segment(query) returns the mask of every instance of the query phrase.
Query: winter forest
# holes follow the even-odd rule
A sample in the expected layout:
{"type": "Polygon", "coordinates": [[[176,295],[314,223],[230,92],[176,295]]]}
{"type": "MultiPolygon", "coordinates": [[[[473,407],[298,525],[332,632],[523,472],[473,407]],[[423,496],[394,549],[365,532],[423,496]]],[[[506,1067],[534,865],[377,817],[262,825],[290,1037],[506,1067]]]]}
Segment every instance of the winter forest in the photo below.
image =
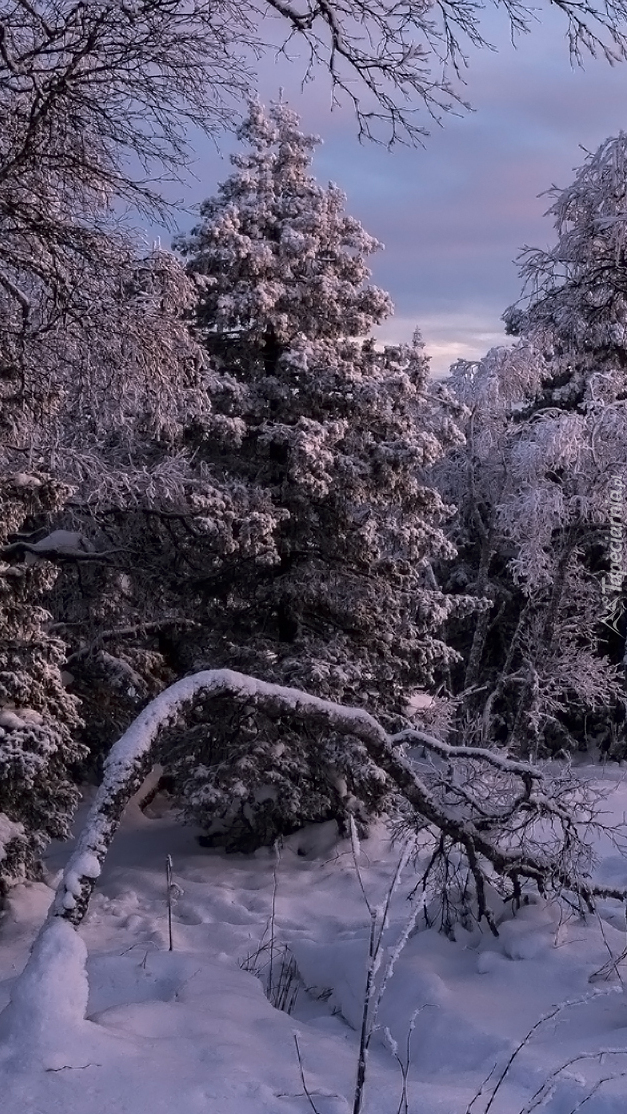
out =
{"type": "MultiPolygon", "coordinates": [[[[279,43],[289,66],[297,46],[303,80],[326,88],[365,144],[429,143],[428,128],[466,105],[458,77],[468,49],[487,48],[481,3],[372,0],[2,0],[0,15],[0,1107],[4,1114],[405,1114],[623,1114],[627,1097],[627,785],[627,552],[627,134],[620,132],[581,156],[571,181],[549,190],[545,246],[522,250],[518,300],[502,307],[507,342],[434,378],[418,321],[410,343],[381,343],[376,329],[394,313],[391,297],[371,280],[380,244],[352,214],[345,192],[315,175],[318,145],[283,94],[264,104],[257,91],[255,63],[279,43]],[[197,129],[214,141],[237,136],[220,185],[186,221],[171,203],[166,183],[187,181],[197,129]],[[172,229],[170,246],[151,245],[140,229],[152,220],[172,229]]],[[[556,0],[571,57],[627,61],[627,2],[556,0]]],[[[537,16],[524,0],[498,0],[516,31],[537,16]]]]}

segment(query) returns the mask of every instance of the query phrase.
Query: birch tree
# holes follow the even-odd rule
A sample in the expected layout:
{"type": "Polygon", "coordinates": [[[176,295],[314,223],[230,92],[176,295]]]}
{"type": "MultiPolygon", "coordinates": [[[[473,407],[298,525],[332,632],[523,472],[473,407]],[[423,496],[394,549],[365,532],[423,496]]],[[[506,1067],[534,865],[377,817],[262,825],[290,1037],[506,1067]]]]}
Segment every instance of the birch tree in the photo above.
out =
{"type": "Polygon", "coordinates": [[[595,564],[607,533],[614,472],[608,458],[624,455],[624,432],[613,407],[585,413],[533,406],[547,378],[547,360],[527,341],[510,350],[495,350],[476,366],[457,365],[449,385],[472,409],[465,447],[447,459],[440,471],[443,495],[459,504],[452,535],[460,552],[460,562],[450,579],[489,598],[491,608],[480,615],[465,646],[466,667],[459,682],[463,691],[460,732],[483,741],[499,741],[525,754],[576,750],[592,742],[599,726],[609,731],[609,712],[625,705],[622,672],[610,655],[602,624],[604,615],[603,579],[595,564]]]}

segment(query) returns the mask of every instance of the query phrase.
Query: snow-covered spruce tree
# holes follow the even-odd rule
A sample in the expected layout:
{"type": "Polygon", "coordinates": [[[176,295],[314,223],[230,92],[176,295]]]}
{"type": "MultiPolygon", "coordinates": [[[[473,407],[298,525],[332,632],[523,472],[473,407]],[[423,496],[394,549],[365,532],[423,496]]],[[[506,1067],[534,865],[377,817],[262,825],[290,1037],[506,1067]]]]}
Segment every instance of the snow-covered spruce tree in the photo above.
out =
{"type": "Polygon", "coordinates": [[[439,468],[440,490],[460,508],[450,527],[461,558],[453,573],[455,585],[487,595],[492,608],[451,636],[465,657],[465,669],[459,672],[461,734],[482,742],[497,740],[522,753],[577,749],[588,743],[608,711],[625,702],[622,674],[609,657],[600,632],[604,606],[600,579],[591,567],[591,554],[607,527],[613,477],[612,456],[627,461],[625,434],[614,408],[580,412],[532,407],[546,381],[547,358],[526,340],[511,350],[495,349],[476,365],[460,363],[454,367],[449,387],[471,410],[465,447],[454,450],[439,468]]]}
{"type": "MultiPolygon", "coordinates": [[[[391,310],[388,296],[368,283],[367,257],[379,246],[344,209],[344,197],[334,185],[323,189],[310,174],[316,140],[301,133],[296,115],[283,103],[266,110],[254,103],[240,134],[248,150],[233,157],[235,170],[212,200],[203,203],[199,227],[178,242],[199,282],[197,332],[224,378],[224,393],[214,395],[212,420],[189,427],[189,437],[197,453],[214,471],[262,490],[281,519],[276,534],[277,560],[263,567],[236,560],[204,584],[204,625],[178,642],[189,668],[227,666],[389,715],[401,715],[411,688],[431,684],[453,657],[437,634],[450,612],[473,606],[466,598],[448,598],[435,586],[430,561],[453,553],[440,528],[447,509],[423,476],[445,447],[460,439],[444,394],[429,387],[427,363],[418,336],[412,345],[379,351],[363,336],[391,310]]],[[[214,731],[200,724],[168,758],[192,815],[229,832],[216,835],[230,846],[251,846],[308,821],[340,815],[350,806],[372,815],[389,803],[388,783],[357,742],[329,735],[316,743],[307,728],[297,731],[279,719],[251,717],[245,707],[216,718],[214,731]]]]}

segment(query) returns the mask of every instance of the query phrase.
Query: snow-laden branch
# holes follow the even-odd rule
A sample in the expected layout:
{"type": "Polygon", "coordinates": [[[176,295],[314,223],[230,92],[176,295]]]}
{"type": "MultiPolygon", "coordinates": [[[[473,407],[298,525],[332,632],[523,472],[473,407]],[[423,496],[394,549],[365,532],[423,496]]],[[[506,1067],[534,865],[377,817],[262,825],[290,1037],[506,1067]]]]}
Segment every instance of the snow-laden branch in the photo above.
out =
{"type": "Polygon", "coordinates": [[[457,846],[464,854],[477,887],[479,915],[489,917],[484,897],[486,876],[495,874],[510,881],[515,896],[519,891],[520,879],[531,879],[541,891],[552,887],[570,891],[590,906],[595,896],[627,897],[622,891],[596,888],[578,868],[585,857],[572,815],[562,799],[553,797],[551,783],[535,767],[480,748],[451,748],[420,731],[390,736],[370,713],[320,699],[297,689],[284,687],[225,669],[200,672],[175,683],[152,701],[113,747],[105,763],[104,777],[56,895],[52,913],[78,925],[86,913],[90,896],[126,803],[142,782],[162,735],[185,722],[194,709],[219,696],[229,695],[235,701],[359,738],[373,761],[390,780],[415,816],[418,827],[428,825],[451,849],[457,846]],[[522,845],[511,834],[519,827],[524,831],[546,817],[559,833],[548,848],[532,836],[522,845]],[[432,767],[422,777],[413,763],[399,751],[399,744],[413,741],[425,746],[434,756],[432,767]],[[493,781],[486,777],[485,770],[493,771],[493,781]]]}

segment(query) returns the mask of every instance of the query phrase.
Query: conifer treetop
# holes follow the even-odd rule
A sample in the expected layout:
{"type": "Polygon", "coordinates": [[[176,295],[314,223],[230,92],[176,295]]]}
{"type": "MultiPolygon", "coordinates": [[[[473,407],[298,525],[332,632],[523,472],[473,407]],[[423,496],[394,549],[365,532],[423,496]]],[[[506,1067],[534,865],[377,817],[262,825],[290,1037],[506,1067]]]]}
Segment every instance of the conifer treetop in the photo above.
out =
{"type": "Polygon", "coordinates": [[[179,237],[175,245],[192,261],[191,268],[202,281],[202,319],[209,330],[258,340],[272,330],[279,344],[289,343],[300,332],[311,340],[364,336],[393,310],[387,293],[367,283],[370,273],[366,259],[383,246],[366,232],[358,220],[344,213],[345,195],[336,185],[320,186],[311,174],[312,155],[321,140],[300,131],[298,115],[282,102],[274,103],[267,109],[253,101],[238,136],[249,148],[230,157],[235,170],[220,186],[216,196],[201,205],[201,221],[188,236],[179,237]]]}

